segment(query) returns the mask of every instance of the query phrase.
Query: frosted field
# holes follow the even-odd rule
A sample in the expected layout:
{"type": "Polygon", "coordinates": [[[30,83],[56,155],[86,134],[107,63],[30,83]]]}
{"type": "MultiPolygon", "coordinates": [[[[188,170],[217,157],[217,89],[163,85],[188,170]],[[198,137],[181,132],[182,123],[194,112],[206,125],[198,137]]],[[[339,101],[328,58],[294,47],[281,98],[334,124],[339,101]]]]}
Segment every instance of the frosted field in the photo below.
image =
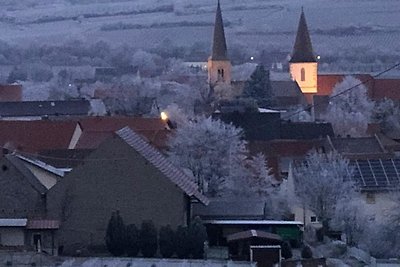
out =
{"type": "MultiPolygon", "coordinates": [[[[116,45],[128,43],[137,47],[150,47],[167,38],[178,45],[190,45],[196,42],[211,43],[212,30],[216,1],[212,0],[193,1],[183,0],[141,0],[121,1],[67,0],[19,1],[15,7],[15,1],[1,0],[1,16],[0,35],[3,40],[19,44],[28,44],[32,42],[54,43],[72,39],[78,39],[89,42],[104,40],[116,45]]],[[[221,0],[228,42],[242,44],[250,49],[264,47],[276,47],[289,51],[291,50],[301,7],[304,7],[316,52],[327,53],[335,53],[341,50],[361,47],[385,53],[399,53],[400,33],[400,2],[396,0],[279,0],[221,0]]]]}

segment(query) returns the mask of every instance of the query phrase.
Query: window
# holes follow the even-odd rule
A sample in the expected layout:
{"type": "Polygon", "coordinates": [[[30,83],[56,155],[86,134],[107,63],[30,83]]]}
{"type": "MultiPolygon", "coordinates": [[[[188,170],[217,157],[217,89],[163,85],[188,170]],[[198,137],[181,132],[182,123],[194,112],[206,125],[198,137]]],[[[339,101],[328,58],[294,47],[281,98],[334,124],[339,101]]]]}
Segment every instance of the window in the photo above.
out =
{"type": "Polygon", "coordinates": [[[366,200],[367,204],[375,204],[375,194],[371,193],[367,193],[366,196],[366,200]]]}
{"type": "Polygon", "coordinates": [[[224,69],[218,69],[217,73],[218,71],[218,80],[223,80],[224,78],[224,69]]]}
{"type": "Polygon", "coordinates": [[[303,68],[301,68],[301,81],[305,81],[305,69],[303,68]]]}
{"type": "Polygon", "coordinates": [[[316,223],[317,221],[317,217],[316,216],[312,216],[311,215],[310,220],[312,223],[316,223]]]}

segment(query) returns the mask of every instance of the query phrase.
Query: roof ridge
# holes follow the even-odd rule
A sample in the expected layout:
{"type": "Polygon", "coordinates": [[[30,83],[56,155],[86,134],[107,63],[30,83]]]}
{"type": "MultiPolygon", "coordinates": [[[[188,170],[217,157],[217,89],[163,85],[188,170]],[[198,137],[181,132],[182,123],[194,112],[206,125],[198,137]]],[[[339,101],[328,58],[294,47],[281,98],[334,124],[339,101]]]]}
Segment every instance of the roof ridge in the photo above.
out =
{"type": "Polygon", "coordinates": [[[140,154],[154,166],[162,173],[172,182],[175,184],[189,196],[193,196],[195,197],[204,204],[208,205],[209,201],[207,197],[203,195],[199,190],[198,192],[198,186],[193,182],[192,182],[190,177],[186,175],[183,171],[178,168],[163,155],[155,148],[150,144],[142,137],[129,127],[125,127],[115,132],[116,134],[130,146],[140,154]]]}

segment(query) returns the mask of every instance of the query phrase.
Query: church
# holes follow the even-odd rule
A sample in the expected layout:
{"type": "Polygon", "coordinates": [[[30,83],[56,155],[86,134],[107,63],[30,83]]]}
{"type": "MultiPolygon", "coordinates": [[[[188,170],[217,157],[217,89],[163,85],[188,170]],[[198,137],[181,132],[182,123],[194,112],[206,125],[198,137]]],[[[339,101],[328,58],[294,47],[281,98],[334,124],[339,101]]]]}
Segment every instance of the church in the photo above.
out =
{"type": "MultiPolygon", "coordinates": [[[[347,76],[351,75],[363,82],[368,89],[368,94],[372,100],[379,100],[385,98],[389,98],[400,102],[400,78],[389,78],[377,77],[370,73],[356,74],[351,73],[323,74],[318,72],[318,61],[314,52],[304,10],[302,8],[301,12],[295,40],[289,63],[289,70],[290,80],[275,80],[271,77],[270,81],[272,94],[270,107],[278,109],[286,109],[290,107],[312,105],[317,103],[323,106],[327,104],[334,87],[339,83],[347,76]]],[[[208,84],[217,92],[223,91],[222,96],[240,96],[243,91],[245,81],[234,81],[232,78],[232,66],[228,54],[220,2],[218,1],[213,36],[212,52],[207,64],[208,70],[208,84]]]]}

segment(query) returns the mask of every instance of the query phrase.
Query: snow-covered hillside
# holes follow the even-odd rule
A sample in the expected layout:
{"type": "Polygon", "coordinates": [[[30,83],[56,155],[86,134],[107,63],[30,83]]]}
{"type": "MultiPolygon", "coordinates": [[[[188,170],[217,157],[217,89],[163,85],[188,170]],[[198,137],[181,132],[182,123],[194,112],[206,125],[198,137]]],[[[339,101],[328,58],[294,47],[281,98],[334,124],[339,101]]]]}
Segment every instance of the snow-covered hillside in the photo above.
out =
{"type": "MultiPolygon", "coordinates": [[[[187,0],[136,0],[132,1],[114,0],[24,0],[20,1],[4,0],[0,3],[1,10],[0,39],[21,44],[28,44],[33,41],[38,42],[51,43],[74,39],[92,42],[102,39],[114,44],[126,43],[139,47],[153,46],[167,38],[180,45],[191,45],[196,42],[210,42],[211,38],[216,0],[191,1],[187,0]]],[[[292,46],[300,11],[302,5],[305,10],[315,49],[320,54],[340,53],[344,50],[362,46],[364,50],[378,51],[384,53],[400,52],[398,45],[400,41],[400,3],[394,0],[248,0],[222,0],[221,4],[226,25],[228,43],[239,43],[251,49],[260,49],[260,47],[275,47],[290,51],[292,46]]]]}

